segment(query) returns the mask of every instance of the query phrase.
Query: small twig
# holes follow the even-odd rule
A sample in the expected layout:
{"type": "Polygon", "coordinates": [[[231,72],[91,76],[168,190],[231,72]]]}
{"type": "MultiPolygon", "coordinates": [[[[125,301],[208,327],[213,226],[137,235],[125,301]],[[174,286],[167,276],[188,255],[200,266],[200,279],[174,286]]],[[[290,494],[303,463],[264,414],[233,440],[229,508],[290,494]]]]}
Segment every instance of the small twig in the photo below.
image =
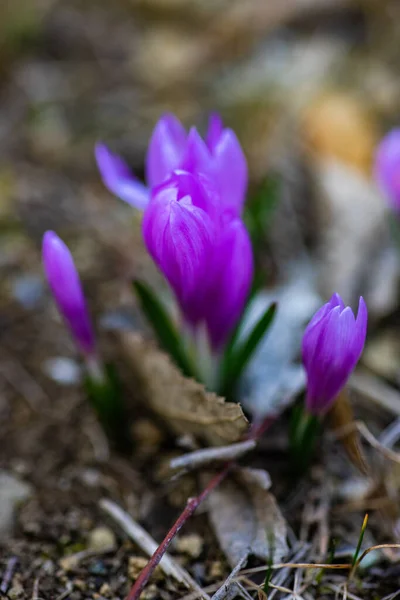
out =
{"type": "Polygon", "coordinates": [[[38,600],[39,596],[39,584],[40,578],[38,577],[36,577],[34,581],[32,595],[32,600],[38,600]]]}
{"type": "Polygon", "coordinates": [[[357,430],[364,439],[375,449],[388,459],[400,465],[400,454],[382,445],[380,441],[371,433],[363,421],[354,421],[341,429],[334,432],[334,436],[338,439],[346,435],[350,432],[357,430]]]}
{"type": "Polygon", "coordinates": [[[0,593],[5,594],[6,594],[9,586],[11,582],[12,577],[17,564],[18,564],[18,559],[15,555],[8,560],[6,568],[0,587],[0,593]]]}
{"type": "MultiPolygon", "coordinates": [[[[153,538],[137,523],[133,520],[131,516],[123,510],[115,503],[108,499],[101,499],[98,504],[106,513],[112,517],[129,537],[150,557],[157,549],[157,544],[153,538]]],[[[171,556],[165,553],[160,562],[160,566],[166,575],[172,577],[180,583],[184,584],[188,587],[197,591],[201,598],[209,600],[209,597],[191,577],[184,568],[179,565],[171,556]]]]}
{"type": "MultiPolygon", "coordinates": [[[[191,517],[198,507],[209,495],[225,478],[235,463],[234,461],[229,461],[222,470],[211,479],[205,489],[196,497],[189,499],[185,508],[166,535],[164,539],[155,551],[147,564],[141,572],[138,578],[129,593],[126,600],[138,600],[143,590],[155,569],[157,567],[173,539],[190,517],[191,517]]],[[[276,416],[265,419],[261,424],[251,428],[247,438],[257,440],[271,424],[275,421],[276,416]]]]}
{"type": "Polygon", "coordinates": [[[188,500],[186,507],[167,534],[164,539],[152,555],[150,560],[141,572],[138,578],[127,596],[127,600],[138,600],[142,592],[153,572],[160,562],[173,539],[187,521],[193,514],[198,507],[207,497],[222,481],[226,476],[232,465],[230,462],[225,468],[212,478],[205,489],[197,496],[188,500]]]}
{"type": "Polygon", "coordinates": [[[220,447],[200,449],[180,456],[172,459],[169,464],[169,467],[174,470],[181,469],[194,469],[214,461],[224,462],[228,460],[235,460],[256,447],[256,440],[247,440],[238,443],[220,447]]]}
{"type": "Polygon", "coordinates": [[[247,562],[248,558],[246,554],[238,563],[231,572],[223,584],[212,597],[212,600],[223,600],[227,593],[229,588],[232,584],[235,577],[236,577],[240,570],[244,568],[247,562]]]}
{"type": "Polygon", "coordinates": [[[393,387],[387,384],[381,379],[372,375],[361,369],[358,369],[357,373],[353,374],[349,381],[349,387],[368,399],[372,401],[381,408],[384,408],[395,415],[400,416],[400,393],[393,387]]]}
{"type": "Polygon", "coordinates": [[[64,592],[63,592],[58,596],[57,596],[55,600],[63,600],[71,593],[73,589],[73,585],[72,581],[68,581],[66,584],[66,588],[64,592]]]}

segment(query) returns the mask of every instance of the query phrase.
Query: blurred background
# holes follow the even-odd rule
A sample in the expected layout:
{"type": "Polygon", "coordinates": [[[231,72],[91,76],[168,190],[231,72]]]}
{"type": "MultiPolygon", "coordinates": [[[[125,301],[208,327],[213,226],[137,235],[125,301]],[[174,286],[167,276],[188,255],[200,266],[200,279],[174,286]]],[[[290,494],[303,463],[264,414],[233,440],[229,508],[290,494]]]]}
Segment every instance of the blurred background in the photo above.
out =
{"type": "MultiPolygon", "coordinates": [[[[100,139],[126,158],[135,173],[142,177],[146,146],[153,127],[162,113],[172,111],[187,125],[195,124],[204,132],[209,112],[217,110],[238,135],[248,158],[251,176],[249,206],[256,206],[261,193],[261,210],[255,210],[258,260],[264,284],[275,285],[296,274],[324,299],[335,290],[354,305],[360,292],[366,296],[372,323],[396,313],[398,300],[399,259],[389,235],[387,207],[372,178],[374,148],[382,135],[399,122],[400,104],[399,27],[400,5],[397,0],[119,0],[16,0],[0,3],[0,263],[1,267],[0,298],[4,348],[25,349],[31,361],[37,362],[41,343],[47,354],[64,352],[71,342],[61,326],[56,337],[43,324],[56,315],[43,281],[40,259],[40,240],[45,229],[55,229],[70,245],[88,289],[93,310],[107,323],[123,320],[132,303],[130,281],[133,274],[152,268],[141,247],[140,216],[113,196],[102,186],[93,157],[93,145],[100,139]],[[30,327],[41,314],[45,318],[29,335],[30,327]]],[[[400,354],[391,332],[387,355],[400,354]]]]}

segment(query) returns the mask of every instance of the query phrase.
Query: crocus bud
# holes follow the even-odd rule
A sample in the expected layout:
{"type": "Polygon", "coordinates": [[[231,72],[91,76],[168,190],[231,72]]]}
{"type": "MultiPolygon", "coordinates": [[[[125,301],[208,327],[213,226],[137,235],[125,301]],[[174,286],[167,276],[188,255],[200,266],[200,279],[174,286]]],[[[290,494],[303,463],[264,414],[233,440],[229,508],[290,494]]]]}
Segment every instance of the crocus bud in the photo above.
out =
{"type": "Polygon", "coordinates": [[[387,198],[389,205],[396,213],[400,215],[400,127],[388,133],[383,139],[379,145],[376,153],[375,162],[375,175],[378,183],[387,198]]]}
{"type": "Polygon", "coordinates": [[[357,317],[356,319],[350,307],[345,307],[341,298],[338,294],[334,294],[328,303],[321,307],[311,320],[306,329],[303,337],[302,350],[303,363],[307,374],[307,388],[306,407],[309,413],[316,415],[324,414],[330,407],[340,391],[345,385],[360,358],[365,342],[367,326],[367,310],[364,300],[360,298],[357,317]]]}
{"type": "Polygon", "coordinates": [[[95,148],[95,158],[104,184],[109,190],[109,191],[136,208],[143,209],[147,206],[149,199],[149,191],[144,184],[137,180],[123,159],[109,150],[104,144],[98,143],[95,148]]]}
{"type": "Polygon", "coordinates": [[[252,248],[249,236],[243,222],[239,219],[226,215],[221,221],[220,230],[214,260],[214,282],[210,290],[210,294],[207,300],[207,309],[206,322],[212,347],[218,351],[227,341],[242,313],[251,287],[253,276],[253,257],[252,248]]]}
{"type": "Polygon", "coordinates": [[[143,235],[147,249],[175,292],[182,311],[187,321],[194,324],[202,317],[202,302],[209,279],[209,267],[212,252],[214,248],[215,228],[210,216],[203,210],[205,193],[199,181],[194,179],[191,174],[183,172],[175,172],[170,179],[154,189],[143,219],[143,235]]]}
{"type": "Polygon", "coordinates": [[[61,239],[52,231],[47,231],[43,237],[42,250],[43,265],[46,277],[59,310],[63,317],[79,349],[87,356],[94,354],[95,346],[95,340],[79,276],[69,249],[61,239]]]}

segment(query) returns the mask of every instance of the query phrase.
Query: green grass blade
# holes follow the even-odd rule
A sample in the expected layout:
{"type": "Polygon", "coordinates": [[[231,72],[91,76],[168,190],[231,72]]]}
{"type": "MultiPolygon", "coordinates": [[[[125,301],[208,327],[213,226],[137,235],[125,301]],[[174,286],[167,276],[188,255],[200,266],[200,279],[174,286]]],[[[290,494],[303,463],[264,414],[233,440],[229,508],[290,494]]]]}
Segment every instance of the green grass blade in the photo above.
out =
{"type": "Polygon", "coordinates": [[[273,321],[277,307],[277,303],[272,303],[266,310],[256,323],[247,337],[239,346],[230,350],[229,355],[224,366],[223,382],[221,392],[226,396],[230,396],[233,392],[236,385],[251,357],[259,343],[265,335],[273,321]]]}
{"type": "Polygon", "coordinates": [[[133,286],[141,307],[152,327],[161,347],[169,354],[185,376],[195,377],[195,372],[193,367],[182,346],[181,340],[177,331],[171,321],[170,317],[162,304],[157,298],[150,288],[141,281],[134,280],[133,286]]]}

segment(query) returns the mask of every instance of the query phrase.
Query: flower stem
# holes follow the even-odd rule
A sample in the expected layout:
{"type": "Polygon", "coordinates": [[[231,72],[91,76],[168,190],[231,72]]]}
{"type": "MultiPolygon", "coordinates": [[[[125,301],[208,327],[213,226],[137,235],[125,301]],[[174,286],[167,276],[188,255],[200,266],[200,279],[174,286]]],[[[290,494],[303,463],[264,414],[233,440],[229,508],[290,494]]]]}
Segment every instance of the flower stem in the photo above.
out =
{"type": "MultiPolygon", "coordinates": [[[[127,600],[138,600],[144,588],[176,535],[198,507],[208,496],[224,479],[236,462],[232,460],[225,464],[222,470],[215,475],[199,495],[188,500],[185,508],[166,535],[164,539],[155,551],[147,564],[141,572],[138,578],[132,587],[126,599],[127,600]]],[[[263,421],[260,425],[250,428],[249,434],[247,435],[247,439],[258,439],[264,432],[274,421],[276,417],[269,417],[263,421]]]]}
{"type": "Polygon", "coordinates": [[[175,536],[186,522],[192,515],[198,507],[206,498],[223,480],[234,463],[228,463],[224,468],[211,479],[207,486],[198,496],[189,499],[184,510],[180,515],[152,556],[148,563],[141,572],[138,578],[129,593],[126,600],[137,600],[140,596],[150,577],[159,563],[175,536]]]}

